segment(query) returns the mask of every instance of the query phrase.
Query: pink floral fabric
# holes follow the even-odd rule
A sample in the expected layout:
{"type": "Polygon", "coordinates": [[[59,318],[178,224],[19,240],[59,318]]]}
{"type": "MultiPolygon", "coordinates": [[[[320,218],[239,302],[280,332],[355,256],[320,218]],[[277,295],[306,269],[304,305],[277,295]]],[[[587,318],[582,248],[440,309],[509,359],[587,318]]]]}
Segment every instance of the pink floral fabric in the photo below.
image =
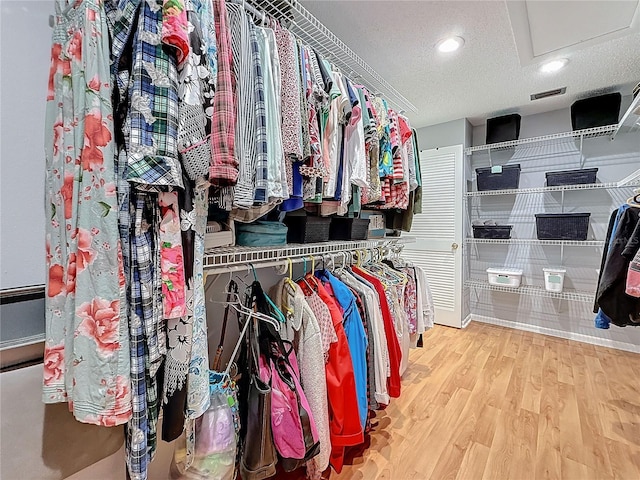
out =
{"type": "Polygon", "coordinates": [[[188,19],[183,0],[163,0],[162,15],[162,40],[164,44],[172,46],[175,48],[178,66],[182,65],[188,58],[190,51],[190,47],[188,27],[188,19]]]}
{"type": "Polygon", "coordinates": [[[46,331],[43,376],[43,399],[44,403],[67,402],[76,419],[82,422],[111,426],[127,423],[132,413],[130,380],[128,322],[121,312],[121,305],[126,302],[122,255],[118,232],[118,214],[114,167],[114,141],[109,39],[105,12],[100,0],[79,0],[69,7],[67,0],[57,0],[47,98],[45,151],[46,155],[45,198],[46,212],[46,273],[45,319],[46,331]]]}
{"type": "Polygon", "coordinates": [[[186,315],[186,291],[183,253],[177,191],[159,193],[159,204],[161,209],[160,236],[160,250],[161,262],[163,309],[165,319],[178,318],[186,315]]]}
{"type": "Polygon", "coordinates": [[[412,275],[411,269],[407,268],[402,270],[407,276],[408,282],[405,288],[404,303],[404,309],[408,318],[409,334],[415,334],[417,330],[417,296],[416,283],[415,279],[412,275]]]}

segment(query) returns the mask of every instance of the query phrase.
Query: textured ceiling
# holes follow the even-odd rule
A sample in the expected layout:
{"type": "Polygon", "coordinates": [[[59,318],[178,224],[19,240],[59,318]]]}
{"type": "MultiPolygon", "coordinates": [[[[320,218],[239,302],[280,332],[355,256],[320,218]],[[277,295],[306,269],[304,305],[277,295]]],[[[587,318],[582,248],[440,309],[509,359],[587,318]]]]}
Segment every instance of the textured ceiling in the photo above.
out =
{"type": "MultiPolygon", "coordinates": [[[[633,85],[640,81],[640,33],[637,27],[640,14],[636,11],[632,29],[618,33],[612,38],[570,46],[558,52],[571,61],[564,69],[554,74],[543,74],[538,71],[539,61],[528,64],[521,64],[506,1],[389,1],[301,0],[302,4],[418,108],[418,112],[407,112],[415,128],[467,117],[475,125],[484,123],[485,119],[499,114],[517,112],[526,115],[565,108],[576,100],[594,93],[620,91],[625,95],[630,94],[633,85]],[[433,47],[441,38],[457,34],[465,39],[465,45],[460,51],[444,56],[433,47]],[[529,95],[566,86],[566,95],[531,102],[529,95]]],[[[598,22],[596,17],[584,21],[598,22]]],[[[637,0],[629,0],[637,5],[637,0]]]]}

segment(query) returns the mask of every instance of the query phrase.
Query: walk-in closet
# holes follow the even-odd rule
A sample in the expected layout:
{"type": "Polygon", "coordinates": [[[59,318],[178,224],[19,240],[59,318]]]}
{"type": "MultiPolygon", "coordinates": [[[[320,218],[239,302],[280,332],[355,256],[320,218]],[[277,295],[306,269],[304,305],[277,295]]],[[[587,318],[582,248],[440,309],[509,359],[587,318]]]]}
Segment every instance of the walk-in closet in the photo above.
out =
{"type": "Polygon", "coordinates": [[[3,0],[0,4],[0,220],[0,478],[46,480],[443,480],[640,479],[640,0],[410,0],[3,0]]]}

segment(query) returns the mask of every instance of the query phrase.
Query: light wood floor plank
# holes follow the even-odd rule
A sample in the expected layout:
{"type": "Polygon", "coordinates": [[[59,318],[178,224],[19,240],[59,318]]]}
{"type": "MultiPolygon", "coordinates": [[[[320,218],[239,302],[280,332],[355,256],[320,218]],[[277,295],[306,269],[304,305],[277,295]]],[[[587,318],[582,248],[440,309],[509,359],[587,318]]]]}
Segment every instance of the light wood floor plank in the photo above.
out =
{"type": "Polygon", "coordinates": [[[402,395],[383,410],[376,412],[373,431],[368,438],[369,448],[356,448],[348,452],[342,473],[326,472],[322,477],[334,480],[537,480],[549,479],[570,480],[640,480],[640,355],[473,322],[463,330],[437,326],[424,336],[424,348],[412,350],[409,369],[403,377],[402,395]]]}

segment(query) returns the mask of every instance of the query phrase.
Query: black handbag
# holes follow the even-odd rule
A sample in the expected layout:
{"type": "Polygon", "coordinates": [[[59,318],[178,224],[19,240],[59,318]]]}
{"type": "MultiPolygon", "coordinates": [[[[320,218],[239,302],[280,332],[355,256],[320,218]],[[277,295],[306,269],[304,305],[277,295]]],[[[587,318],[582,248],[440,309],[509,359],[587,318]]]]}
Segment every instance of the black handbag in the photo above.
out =
{"type": "MultiPolygon", "coordinates": [[[[245,393],[245,406],[242,417],[243,444],[240,457],[239,468],[242,480],[261,480],[275,475],[276,471],[277,456],[272,436],[271,421],[271,387],[261,380],[258,361],[260,351],[258,340],[259,321],[254,318],[249,318],[245,321],[250,322],[247,330],[244,355],[245,365],[243,371],[249,373],[241,381],[241,388],[245,393]]],[[[251,308],[255,305],[252,294],[251,308]]]]}

